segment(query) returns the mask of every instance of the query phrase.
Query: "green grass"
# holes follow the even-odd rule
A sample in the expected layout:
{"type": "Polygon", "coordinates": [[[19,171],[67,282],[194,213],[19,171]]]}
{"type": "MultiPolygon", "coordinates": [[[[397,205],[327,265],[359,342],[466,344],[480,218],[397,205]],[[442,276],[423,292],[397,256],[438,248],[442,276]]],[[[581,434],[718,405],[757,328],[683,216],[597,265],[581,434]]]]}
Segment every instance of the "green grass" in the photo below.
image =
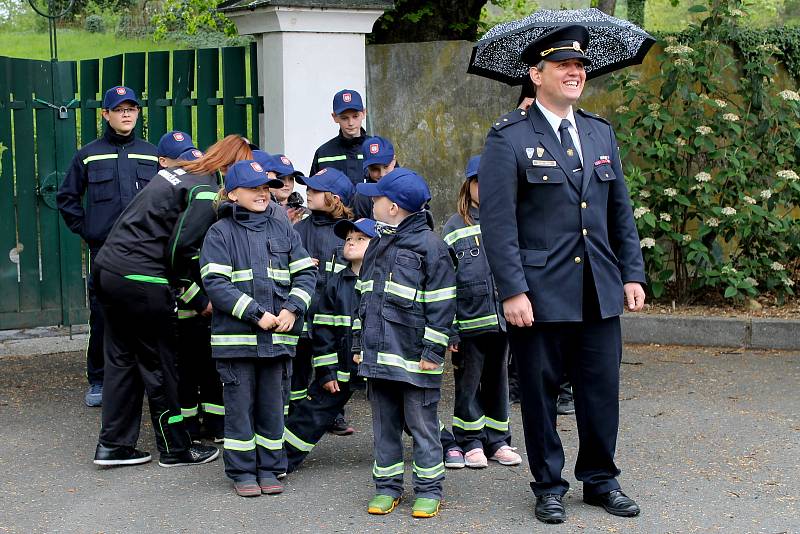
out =
{"type": "MultiPolygon", "coordinates": [[[[165,41],[156,43],[149,39],[122,39],[111,33],[101,34],[77,30],[59,29],[57,34],[58,44],[58,59],[63,60],[75,60],[106,57],[125,52],[138,52],[184,48],[176,43],[165,41]]],[[[12,57],[45,60],[50,59],[49,38],[47,33],[19,32],[1,31],[0,36],[0,55],[12,57]]]]}

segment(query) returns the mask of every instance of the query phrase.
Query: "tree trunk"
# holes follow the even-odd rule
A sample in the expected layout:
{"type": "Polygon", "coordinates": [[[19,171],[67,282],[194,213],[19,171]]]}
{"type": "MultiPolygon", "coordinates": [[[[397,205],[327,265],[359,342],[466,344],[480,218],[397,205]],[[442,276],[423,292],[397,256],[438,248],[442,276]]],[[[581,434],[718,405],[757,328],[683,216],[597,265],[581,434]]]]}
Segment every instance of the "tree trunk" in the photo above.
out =
{"type": "Polygon", "coordinates": [[[645,0],[628,0],[628,9],[627,16],[628,20],[632,22],[640,27],[644,27],[645,11],[645,0]]]}
{"type": "Polygon", "coordinates": [[[481,9],[488,0],[396,0],[394,9],[385,13],[376,23],[371,38],[371,42],[380,44],[406,42],[418,42],[440,40],[463,40],[474,41],[477,36],[477,27],[481,9]]]}
{"type": "Polygon", "coordinates": [[[591,0],[591,6],[596,8],[609,15],[613,16],[615,11],[616,5],[616,0],[591,0]]]}

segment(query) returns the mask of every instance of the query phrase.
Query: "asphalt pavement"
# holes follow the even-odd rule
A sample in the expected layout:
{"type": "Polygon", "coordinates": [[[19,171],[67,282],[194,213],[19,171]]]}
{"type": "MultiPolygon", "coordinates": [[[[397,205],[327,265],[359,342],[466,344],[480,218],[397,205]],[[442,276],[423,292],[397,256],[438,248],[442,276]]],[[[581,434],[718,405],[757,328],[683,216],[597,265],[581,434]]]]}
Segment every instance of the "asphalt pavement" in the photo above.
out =
{"type": "MultiPolygon", "coordinates": [[[[504,467],[492,462],[486,470],[448,470],[442,511],[436,519],[411,519],[410,440],[407,444],[406,495],[397,510],[385,518],[367,515],[366,504],[374,491],[371,478],[372,446],[369,407],[362,393],[355,396],[347,411],[358,432],[350,437],[325,436],[301,469],[287,478],[285,494],[248,499],[235,497],[220,460],[208,465],[165,469],[154,463],[134,467],[98,469],[91,462],[99,428],[100,410],[82,405],[85,383],[82,353],[0,357],[0,532],[173,532],[400,533],[407,532],[476,533],[578,532],[661,533],[673,532],[800,533],[800,352],[757,351],[640,345],[626,347],[622,365],[621,420],[617,457],[623,488],[644,510],[636,519],[617,518],[582,503],[582,491],[571,472],[578,448],[574,416],[558,418],[567,458],[566,478],[573,484],[565,499],[568,519],[563,525],[548,526],[535,521],[527,460],[520,467],[504,467]]],[[[440,412],[447,423],[452,409],[452,374],[447,375],[440,412]]],[[[511,410],[515,444],[526,460],[518,405],[511,410]]],[[[139,447],[155,452],[149,420],[145,417],[139,447]]]]}

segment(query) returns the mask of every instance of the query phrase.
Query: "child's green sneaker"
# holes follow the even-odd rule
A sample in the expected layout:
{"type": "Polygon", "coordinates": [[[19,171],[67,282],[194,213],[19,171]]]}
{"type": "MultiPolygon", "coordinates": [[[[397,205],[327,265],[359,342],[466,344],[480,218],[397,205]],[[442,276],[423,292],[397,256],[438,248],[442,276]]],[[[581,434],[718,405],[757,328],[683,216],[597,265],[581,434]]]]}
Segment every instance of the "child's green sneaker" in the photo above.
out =
{"type": "Polygon", "coordinates": [[[419,518],[427,518],[436,516],[438,514],[441,500],[428,498],[419,497],[415,499],[412,509],[412,517],[419,518]]]}
{"type": "Polygon", "coordinates": [[[376,515],[385,515],[391,513],[396,507],[400,501],[400,497],[394,498],[392,496],[381,494],[377,494],[368,502],[368,513],[376,515]]]}

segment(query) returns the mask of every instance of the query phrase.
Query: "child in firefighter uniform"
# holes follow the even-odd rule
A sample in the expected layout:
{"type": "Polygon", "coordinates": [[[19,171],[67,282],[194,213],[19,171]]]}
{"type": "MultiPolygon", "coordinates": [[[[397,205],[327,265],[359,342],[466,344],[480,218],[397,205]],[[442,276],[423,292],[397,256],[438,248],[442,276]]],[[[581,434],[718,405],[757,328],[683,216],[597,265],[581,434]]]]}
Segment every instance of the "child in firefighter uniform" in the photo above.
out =
{"type": "Polygon", "coordinates": [[[395,508],[402,494],[404,468],[402,435],[404,423],[409,429],[413,439],[413,485],[416,498],[412,510],[413,517],[432,517],[438,513],[445,471],[437,411],[445,355],[456,310],[456,281],[453,258],[447,245],[432,230],[432,218],[425,207],[430,198],[428,186],[421,176],[406,168],[397,168],[373,184],[358,184],[357,191],[372,198],[378,235],[366,252],[357,289],[360,296],[357,314],[363,329],[353,331],[353,357],[360,362],[359,374],[367,378],[367,392],[372,408],[375,462],[373,467],[376,495],[369,503],[368,512],[374,514],[388,514],[395,508]]]}
{"type": "Polygon", "coordinates": [[[314,263],[304,249],[284,214],[277,215],[282,208],[270,200],[269,186],[277,187],[274,169],[264,169],[256,160],[239,161],[227,169],[224,188],[220,193],[219,220],[209,230],[204,242],[200,260],[204,288],[213,306],[211,339],[212,353],[222,382],[225,411],[224,458],[226,475],[233,480],[235,493],[247,497],[283,492],[283,487],[277,478],[286,471],[286,458],[283,448],[283,392],[291,372],[291,362],[302,326],[302,318],[310,302],[315,282],[314,263]]]}
{"type": "Polygon", "coordinates": [[[450,217],[443,229],[444,241],[455,250],[457,261],[457,306],[455,326],[457,333],[450,341],[455,380],[455,398],[453,422],[453,432],[459,444],[465,452],[466,467],[481,468],[488,466],[487,457],[504,465],[519,465],[522,459],[510,445],[511,436],[508,413],[508,378],[506,370],[508,357],[508,343],[505,332],[505,322],[497,300],[492,275],[482,247],[478,208],[479,204],[478,171],[480,156],[474,156],[469,161],[465,173],[466,179],[459,193],[458,212],[450,217]]]}
{"type": "Polygon", "coordinates": [[[315,378],[309,387],[308,396],[297,402],[286,423],[285,442],[288,459],[288,472],[293,472],[311,451],[341,412],[352,395],[351,380],[357,374],[357,367],[352,357],[352,329],[360,330],[360,322],[351,323],[356,310],[356,296],[355,287],[366,250],[371,238],[375,237],[375,221],[368,219],[360,219],[354,222],[346,220],[337,222],[334,228],[336,235],[344,240],[343,259],[348,262],[347,267],[331,275],[323,292],[320,296],[312,330],[312,352],[315,365],[315,378]]]}
{"type": "MultiPolygon", "coordinates": [[[[306,326],[300,340],[294,362],[290,398],[292,404],[306,397],[313,370],[310,330],[316,311],[320,295],[324,292],[328,278],[335,272],[345,268],[340,256],[344,240],[335,234],[334,227],[337,221],[352,218],[352,211],[347,207],[352,197],[354,189],[349,177],[332,167],[322,169],[312,176],[306,177],[296,176],[297,182],[307,187],[307,204],[311,214],[299,222],[293,227],[300,237],[303,246],[317,265],[317,282],[306,317],[306,326]]],[[[338,433],[346,435],[354,431],[343,421],[343,417],[339,418],[338,433]]]]}

